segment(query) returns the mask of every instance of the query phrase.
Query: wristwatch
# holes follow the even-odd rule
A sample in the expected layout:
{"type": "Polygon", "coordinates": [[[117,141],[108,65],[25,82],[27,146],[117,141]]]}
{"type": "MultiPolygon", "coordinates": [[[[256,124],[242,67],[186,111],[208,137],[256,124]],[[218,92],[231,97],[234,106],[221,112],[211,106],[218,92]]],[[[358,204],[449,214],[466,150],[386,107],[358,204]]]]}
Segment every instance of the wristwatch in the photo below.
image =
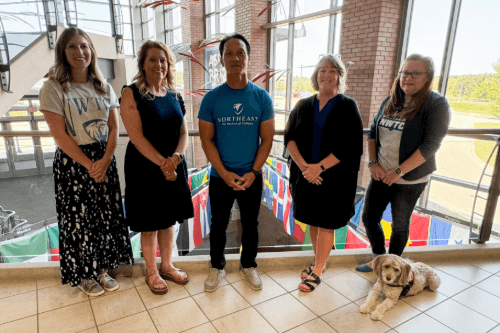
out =
{"type": "Polygon", "coordinates": [[[172,155],[177,155],[179,158],[181,162],[183,158],[181,153],[177,152],[176,152],[172,155]]]}
{"type": "Polygon", "coordinates": [[[323,163],[319,163],[319,165],[324,173],[325,170],[326,172],[326,170],[322,164],[323,163]]]}
{"type": "Polygon", "coordinates": [[[255,177],[259,176],[260,172],[252,168],[250,171],[251,172],[255,175],[255,177]]]}
{"type": "Polygon", "coordinates": [[[401,177],[404,175],[404,174],[399,167],[394,170],[397,175],[401,177]]]}
{"type": "Polygon", "coordinates": [[[373,165],[378,163],[378,161],[376,160],[371,160],[373,161],[369,161],[368,164],[368,168],[369,168],[373,165]]]}

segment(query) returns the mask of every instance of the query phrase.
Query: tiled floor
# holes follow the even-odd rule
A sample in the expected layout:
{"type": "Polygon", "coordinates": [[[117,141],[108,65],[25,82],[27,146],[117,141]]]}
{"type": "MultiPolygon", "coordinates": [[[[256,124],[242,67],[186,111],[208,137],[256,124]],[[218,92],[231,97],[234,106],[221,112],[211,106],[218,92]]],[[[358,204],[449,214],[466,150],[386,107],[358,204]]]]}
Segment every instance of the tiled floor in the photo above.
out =
{"type": "Polygon", "coordinates": [[[359,308],[376,278],[373,273],[358,273],[351,267],[331,267],[325,271],[323,282],[312,294],[298,291],[300,269],[285,268],[261,272],[264,288],[260,291],[252,291],[238,273],[227,274],[220,288],[214,293],[203,293],[203,283],[208,272],[192,272],[189,285],[181,286],[169,283],[171,290],[165,296],[156,296],[151,293],[141,277],[133,278],[119,277],[120,290],[94,298],[85,296],[79,289],[60,285],[59,279],[29,280],[12,282],[0,280],[0,333],[129,333],[175,333],[179,332],[196,333],[252,333],[283,332],[298,333],[317,332],[321,333],[394,332],[407,333],[434,332],[500,333],[500,262],[486,261],[457,262],[431,262],[443,281],[437,292],[425,291],[418,295],[401,299],[394,308],[388,311],[381,321],[372,321],[369,315],[361,314],[359,308]]]}

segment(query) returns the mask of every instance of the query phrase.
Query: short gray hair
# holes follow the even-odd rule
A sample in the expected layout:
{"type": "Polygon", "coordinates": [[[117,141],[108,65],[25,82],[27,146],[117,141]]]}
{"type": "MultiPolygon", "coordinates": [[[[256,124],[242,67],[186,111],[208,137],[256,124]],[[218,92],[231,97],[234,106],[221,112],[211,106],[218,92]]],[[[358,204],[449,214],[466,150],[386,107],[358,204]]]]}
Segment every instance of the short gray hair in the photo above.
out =
{"type": "Polygon", "coordinates": [[[344,64],[341,60],[339,56],[331,54],[327,54],[322,57],[317,64],[315,68],[311,77],[312,86],[315,91],[319,91],[319,87],[317,79],[318,74],[320,66],[325,62],[329,62],[332,67],[337,69],[339,74],[338,91],[339,94],[343,94],[346,90],[346,76],[347,72],[344,64]]]}

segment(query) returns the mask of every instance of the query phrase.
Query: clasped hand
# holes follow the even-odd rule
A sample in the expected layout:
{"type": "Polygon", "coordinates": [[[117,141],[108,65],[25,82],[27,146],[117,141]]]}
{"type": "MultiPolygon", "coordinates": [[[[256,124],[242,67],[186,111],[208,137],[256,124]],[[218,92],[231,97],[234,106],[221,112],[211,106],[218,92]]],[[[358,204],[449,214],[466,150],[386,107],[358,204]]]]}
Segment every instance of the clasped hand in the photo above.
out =
{"type": "Polygon", "coordinates": [[[173,156],[163,160],[161,165],[160,166],[161,169],[165,177],[168,181],[175,181],[177,177],[176,169],[179,162],[177,158],[173,156]]]}
{"type": "Polygon", "coordinates": [[[386,173],[380,165],[377,164],[373,165],[369,168],[373,179],[377,181],[381,181],[389,186],[390,186],[396,181],[400,178],[400,175],[397,175],[394,170],[387,172],[386,173]]]}
{"type": "Polygon", "coordinates": [[[106,173],[109,166],[111,162],[111,158],[102,158],[92,163],[92,164],[89,170],[88,168],[89,175],[93,178],[96,183],[100,183],[104,181],[107,181],[107,177],[106,173]]]}
{"type": "Polygon", "coordinates": [[[227,185],[232,188],[236,191],[243,191],[250,187],[255,179],[257,177],[251,172],[246,173],[242,176],[240,176],[232,172],[227,171],[224,175],[221,175],[221,176],[227,185]]]}
{"type": "Polygon", "coordinates": [[[301,168],[303,177],[309,182],[316,185],[321,185],[323,180],[320,176],[323,170],[322,169],[319,165],[320,164],[309,164],[305,163],[301,168]]]}

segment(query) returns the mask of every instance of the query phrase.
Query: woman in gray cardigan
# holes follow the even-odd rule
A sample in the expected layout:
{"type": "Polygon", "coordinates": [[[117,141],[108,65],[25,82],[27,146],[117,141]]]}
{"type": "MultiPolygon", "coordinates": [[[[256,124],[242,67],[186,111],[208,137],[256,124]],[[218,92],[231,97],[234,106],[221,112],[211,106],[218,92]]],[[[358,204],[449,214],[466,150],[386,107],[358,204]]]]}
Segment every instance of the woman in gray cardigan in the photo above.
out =
{"type": "MultiPolygon", "coordinates": [[[[434,66],[431,58],[413,54],[405,60],[391,90],[391,95],[384,100],[374,120],[368,135],[369,168],[372,178],[366,192],[362,217],[374,256],[386,254],[384,233],[380,224],[383,213],[390,202],[392,209],[392,230],[389,248],[389,254],[401,255],[408,240],[411,215],[418,199],[430,179],[430,174],[436,170],[435,154],[447,132],[450,120],[450,108],[446,98],[431,90],[434,73],[434,66]]],[[[357,266],[357,270],[367,272],[372,270],[371,263],[357,266]]]]}

